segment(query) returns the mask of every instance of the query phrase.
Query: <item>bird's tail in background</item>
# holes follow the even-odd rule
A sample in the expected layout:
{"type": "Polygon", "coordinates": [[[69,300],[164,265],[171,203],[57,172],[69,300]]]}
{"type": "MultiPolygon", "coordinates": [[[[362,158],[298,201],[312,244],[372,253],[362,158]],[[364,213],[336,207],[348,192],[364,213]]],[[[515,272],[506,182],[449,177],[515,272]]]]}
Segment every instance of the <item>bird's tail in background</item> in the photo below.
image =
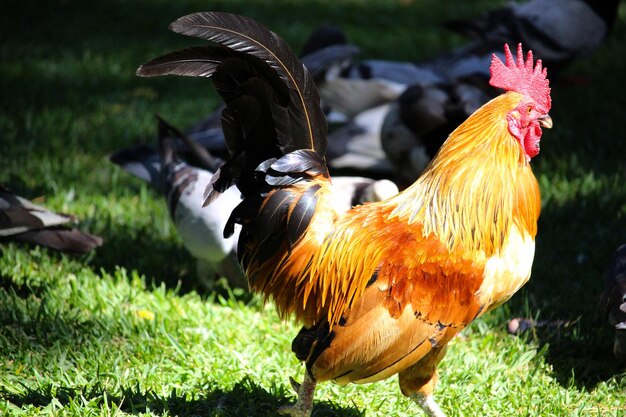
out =
{"type": "Polygon", "coordinates": [[[249,256],[257,264],[294,245],[306,230],[315,212],[319,190],[329,177],[324,158],[326,147],[326,121],[319,103],[319,95],[313,79],[297,57],[280,37],[253,20],[242,16],[216,12],[207,12],[184,16],[169,26],[175,32],[212,41],[218,45],[193,47],[164,55],[141,66],[137,71],[139,76],[176,75],[210,77],[226,106],[222,114],[222,124],[230,157],[214,176],[207,190],[205,205],[235,183],[245,199],[233,212],[225,230],[225,236],[231,235],[235,222],[243,225],[239,243],[239,256],[249,256]]]}
{"type": "Polygon", "coordinates": [[[215,156],[199,143],[194,140],[188,135],[184,133],[178,128],[164,119],[161,115],[157,114],[156,116],[158,124],[159,136],[159,153],[161,156],[161,162],[163,166],[175,162],[178,158],[176,147],[176,139],[180,140],[187,148],[190,158],[196,162],[196,166],[214,173],[224,164],[223,160],[215,156]]]}

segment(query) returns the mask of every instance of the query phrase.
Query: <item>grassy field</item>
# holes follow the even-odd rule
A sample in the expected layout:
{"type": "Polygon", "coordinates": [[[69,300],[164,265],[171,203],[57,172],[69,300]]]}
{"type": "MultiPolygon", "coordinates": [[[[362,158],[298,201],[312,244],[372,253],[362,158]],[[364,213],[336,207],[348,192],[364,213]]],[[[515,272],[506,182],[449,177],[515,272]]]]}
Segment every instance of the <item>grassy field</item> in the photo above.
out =
{"type": "MultiPolygon", "coordinates": [[[[107,161],[109,152],[138,141],[153,142],[155,133],[153,113],[159,112],[181,127],[198,120],[217,104],[210,81],[184,78],[140,79],[134,76],[135,67],[161,53],[200,42],[167,32],[167,25],[177,17],[199,10],[222,10],[244,14],[264,22],[298,49],[312,29],[326,21],[341,25],[367,57],[406,60],[424,59],[462,41],[439,27],[444,19],[468,15],[499,3],[495,1],[457,2],[418,1],[276,0],[183,1],[6,1],[0,17],[0,183],[57,210],[74,213],[81,219],[80,226],[107,239],[104,246],[86,257],[73,257],[17,244],[0,244],[0,416],[272,416],[276,408],[295,399],[287,381],[290,374],[301,378],[302,369],[289,350],[297,326],[279,321],[271,304],[263,307],[257,298],[227,289],[209,293],[195,285],[194,262],[181,245],[160,196],[107,161]]],[[[599,51],[569,68],[567,74],[587,78],[588,84],[553,83],[553,130],[545,133],[534,169],[541,185],[543,204],[532,281],[504,307],[478,320],[454,341],[440,368],[442,377],[435,395],[449,416],[626,416],[626,372],[611,360],[612,332],[596,317],[604,270],[613,250],[626,240],[626,7],[622,6],[621,16],[611,39],[599,51]],[[569,327],[513,337],[505,333],[507,319],[518,315],[571,321],[569,327]]],[[[391,416],[420,415],[417,407],[401,395],[395,379],[365,386],[321,385],[316,396],[315,416],[391,416]]]]}

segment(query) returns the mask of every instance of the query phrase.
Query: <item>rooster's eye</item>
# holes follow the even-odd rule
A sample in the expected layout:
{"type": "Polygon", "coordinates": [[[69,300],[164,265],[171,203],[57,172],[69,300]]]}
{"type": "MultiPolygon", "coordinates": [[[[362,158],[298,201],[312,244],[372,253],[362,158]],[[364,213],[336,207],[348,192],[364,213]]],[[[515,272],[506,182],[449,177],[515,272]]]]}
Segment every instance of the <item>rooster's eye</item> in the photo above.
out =
{"type": "Polygon", "coordinates": [[[527,113],[530,115],[532,111],[532,106],[528,106],[527,109],[527,113]]]}

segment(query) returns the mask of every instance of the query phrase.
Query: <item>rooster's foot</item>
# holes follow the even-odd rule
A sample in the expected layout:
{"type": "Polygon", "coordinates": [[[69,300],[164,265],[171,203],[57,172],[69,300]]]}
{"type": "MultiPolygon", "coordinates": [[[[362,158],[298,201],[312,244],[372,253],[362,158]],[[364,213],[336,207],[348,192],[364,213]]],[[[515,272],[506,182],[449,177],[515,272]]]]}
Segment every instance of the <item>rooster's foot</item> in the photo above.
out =
{"type": "Polygon", "coordinates": [[[297,406],[299,405],[297,403],[295,404],[281,407],[277,410],[280,415],[284,415],[292,417],[310,417],[310,411],[297,406]]]}
{"type": "Polygon", "coordinates": [[[296,403],[292,405],[280,407],[278,410],[278,414],[294,417],[310,417],[312,408],[313,397],[316,385],[316,381],[306,372],[305,373],[304,379],[301,385],[292,378],[290,378],[291,387],[298,393],[298,399],[296,403]]]}
{"type": "Polygon", "coordinates": [[[433,398],[432,394],[425,395],[421,393],[414,393],[410,398],[414,400],[422,409],[428,417],[446,417],[445,415],[433,398]]]}
{"type": "Polygon", "coordinates": [[[301,386],[301,384],[296,381],[293,377],[290,377],[289,379],[292,389],[297,393],[299,393],[301,386]]]}

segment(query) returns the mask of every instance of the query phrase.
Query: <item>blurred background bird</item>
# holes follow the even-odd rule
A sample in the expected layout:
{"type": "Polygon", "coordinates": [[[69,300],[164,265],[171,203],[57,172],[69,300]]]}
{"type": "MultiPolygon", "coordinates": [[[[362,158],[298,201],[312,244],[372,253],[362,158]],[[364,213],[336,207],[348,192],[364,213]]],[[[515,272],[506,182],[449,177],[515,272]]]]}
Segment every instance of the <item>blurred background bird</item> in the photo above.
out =
{"type": "Polygon", "coordinates": [[[575,59],[588,55],[602,44],[611,32],[617,16],[619,0],[530,0],[522,2],[512,2],[506,6],[487,11],[477,16],[449,21],[445,25],[448,29],[463,35],[473,41],[465,47],[466,54],[469,50],[484,54],[499,49],[503,43],[522,43],[534,51],[535,55],[555,72],[560,70],[575,59]]]}
{"type": "Polygon", "coordinates": [[[209,206],[235,183],[244,196],[226,224],[225,235],[230,235],[241,224],[238,253],[252,289],[273,300],[281,316],[292,316],[303,325],[291,348],[306,367],[303,384],[292,383],[298,394],[297,404],[280,410],[284,415],[310,416],[316,382],[332,380],[341,384],[374,382],[398,373],[402,392],[417,402],[429,416],[444,416],[432,395],[437,378],[436,367],[445,354],[449,340],[475,318],[507,301],[530,277],[540,205],[539,187],[528,162],[538,154],[542,129],[553,126],[548,114],[552,102],[545,69],[529,53],[525,59],[520,44],[515,57],[505,47],[505,64],[495,56],[491,66],[491,86],[507,91],[479,108],[450,135],[420,178],[402,192],[381,202],[359,205],[349,210],[335,203],[340,194],[331,178],[324,158],[327,147],[327,126],[314,80],[282,39],[251,19],[226,13],[210,12],[184,16],[169,26],[175,32],[213,41],[219,46],[196,47],[167,54],[139,67],[139,76],[176,75],[211,77],[226,106],[221,122],[231,156],[214,177],[205,197],[209,206]]]}
{"type": "MultiPolygon", "coordinates": [[[[411,184],[422,172],[450,133],[475,110],[498,93],[489,84],[489,65],[493,53],[503,59],[501,45],[523,43],[555,73],[576,59],[590,54],[609,36],[617,16],[619,0],[596,2],[585,0],[532,0],[517,2],[470,17],[450,20],[443,27],[469,38],[467,43],[418,62],[394,61],[360,57],[361,48],[350,41],[340,26],[322,25],[312,32],[303,45],[300,55],[320,91],[321,103],[331,127],[326,158],[331,173],[393,179],[402,188],[411,184]]],[[[221,127],[221,107],[185,131],[189,136],[219,158],[226,158],[228,154],[221,127]]]]}
{"type": "Polygon", "coordinates": [[[215,206],[206,209],[202,208],[204,190],[215,172],[223,162],[162,118],[158,116],[158,132],[157,151],[151,146],[137,145],[119,150],[110,155],[110,160],[128,172],[146,181],[156,188],[166,199],[168,211],[185,247],[196,260],[196,277],[205,288],[213,288],[218,279],[224,276],[231,287],[247,288],[247,282],[237,260],[236,249],[238,230],[229,238],[225,238],[222,232],[230,213],[241,201],[240,193],[234,188],[227,191],[215,201],[215,206]],[[183,154],[197,165],[186,162],[179,153],[179,149],[184,150],[183,154]]]}
{"type": "MultiPolygon", "coordinates": [[[[356,54],[345,56],[340,65],[328,68],[314,77],[320,92],[321,102],[330,123],[340,125],[339,132],[332,130],[328,138],[327,164],[332,173],[353,165],[361,158],[361,166],[371,168],[375,175],[384,175],[395,180],[402,188],[411,184],[422,172],[450,133],[475,110],[495,95],[497,91],[488,85],[488,61],[479,60],[471,53],[464,55],[455,53],[453,61],[447,55],[418,63],[372,59],[359,60],[356,54]],[[355,157],[347,149],[363,149],[355,157]]],[[[347,38],[340,28],[334,27],[332,41],[339,43],[335,46],[349,46],[347,38]]]]}
{"type": "Polygon", "coordinates": [[[613,352],[615,357],[619,362],[626,363],[626,244],[617,248],[612,256],[606,272],[604,282],[604,291],[602,297],[602,306],[603,316],[608,322],[614,332],[613,352]]]}
{"type": "Polygon", "coordinates": [[[465,81],[455,81],[428,85],[415,85],[408,87],[398,99],[391,104],[382,124],[379,139],[386,156],[394,168],[396,181],[402,185],[409,185],[418,178],[436,154],[450,133],[477,109],[490,99],[494,94],[465,81]]]}
{"type": "Polygon", "coordinates": [[[102,245],[103,241],[101,237],[67,226],[76,220],[74,216],[67,214],[53,212],[16,194],[0,184],[0,241],[18,241],[43,246],[61,251],[80,254],[88,252],[97,247],[102,245]]]}

